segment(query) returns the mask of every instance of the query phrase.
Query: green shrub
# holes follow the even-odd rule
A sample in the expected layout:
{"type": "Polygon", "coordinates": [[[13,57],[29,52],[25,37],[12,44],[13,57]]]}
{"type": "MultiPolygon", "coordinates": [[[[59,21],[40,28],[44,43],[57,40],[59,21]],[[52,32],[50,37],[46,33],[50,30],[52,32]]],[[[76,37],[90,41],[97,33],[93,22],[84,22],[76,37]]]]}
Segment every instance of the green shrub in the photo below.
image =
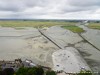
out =
{"type": "Polygon", "coordinates": [[[22,67],[21,68],[20,67],[16,73],[16,75],[27,75],[28,68],[22,67]]]}
{"type": "Polygon", "coordinates": [[[56,75],[56,72],[54,71],[48,71],[47,70],[46,75],[56,75]]]}
{"type": "Polygon", "coordinates": [[[16,75],[43,75],[44,73],[44,71],[42,67],[36,67],[30,68],[23,67],[19,68],[19,69],[16,73],[16,75]]]}
{"type": "Polygon", "coordinates": [[[44,73],[44,71],[42,67],[40,66],[41,67],[37,67],[36,72],[37,72],[36,75],[43,75],[44,73]]]}
{"type": "Polygon", "coordinates": [[[13,75],[14,73],[14,72],[13,68],[7,68],[2,71],[3,75],[13,75]]]}

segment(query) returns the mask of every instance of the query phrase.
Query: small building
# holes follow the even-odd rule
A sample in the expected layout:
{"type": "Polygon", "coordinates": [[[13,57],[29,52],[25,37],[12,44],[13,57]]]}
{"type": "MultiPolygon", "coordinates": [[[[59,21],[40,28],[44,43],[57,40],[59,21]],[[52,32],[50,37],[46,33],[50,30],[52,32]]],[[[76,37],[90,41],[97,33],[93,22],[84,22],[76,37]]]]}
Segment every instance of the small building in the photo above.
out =
{"type": "Polygon", "coordinates": [[[15,61],[3,61],[5,60],[1,61],[0,60],[0,65],[2,70],[4,70],[6,68],[13,68],[15,72],[16,71],[19,69],[19,68],[24,66],[25,67],[33,67],[37,65],[35,64],[30,60],[27,60],[27,59],[24,61],[23,61],[20,59],[15,59],[15,61]]]}

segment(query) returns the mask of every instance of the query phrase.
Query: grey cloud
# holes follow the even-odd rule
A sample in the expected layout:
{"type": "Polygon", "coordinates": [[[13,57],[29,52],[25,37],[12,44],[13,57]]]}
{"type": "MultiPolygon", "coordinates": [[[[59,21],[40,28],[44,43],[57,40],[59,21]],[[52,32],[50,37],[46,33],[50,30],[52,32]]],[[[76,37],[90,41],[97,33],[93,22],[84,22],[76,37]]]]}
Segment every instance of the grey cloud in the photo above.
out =
{"type": "Polygon", "coordinates": [[[22,11],[28,8],[29,8],[42,4],[40,0],[8,0],[10,1],[6,0],[1,0],[0,3],[0,10],[3,11],[22,11]]]}
{"type": "MultiPolygon", "coordinates": [[[[57,1],[58,0],[53,1],[54,0],[8,0],[10,1],[6,0],[0,0],[0,10],[3,11],[23,11],[28,8],[32,8],[37,6],[40,7],[38,6],[43,7],[48,7],[50,4],[52,7],[52,4],[56,5],[57,1]]],[[[59,2],[60,1],[58,1],[58,2],[59,2]]]]}
{"type": "Polygon", "coordinates": [[[85,0],[87,1],[82,0],[61,0],[63,1],[58,0],[52,1],[54,0],[8,0],[10,1],[6,0],[1,0],[0,3],[0,10],[3,11],[9,11],[18,12],[23,11],[29,8],[32,8],[37,6],[44,7],[42,8],[47,7],[49,10],[50,7],[48,6],[55,7],[58,9],[61,9],[61,11],[70,12],[74,12],[88,10],[94,9],[98,8],[100,4],[100,0],[85,0]],[[64,1],[65,3],[64,2],[65,6],[63,6],[63,3],[60,3],[64,1]],[[57,5],[60,5],[60,7],[55,6],[57,5]],[[70,7],[67,6],[68,4],[69,6],[70,7]]]}
{"type": "Polygon", "coordinates": [[[75,6],[85,6],[83,7],[87,6],[85,7],[90,6],[100,6],[100,0],[68,0],[69,4],[75,6]]]}
{"type": "Polygon", "coordinates": [[[98,7],[90,6],[92,7],[85,7],[79,6],[81,7],[73,6],[75,7],[71,6],[67,8],[62,8],[61,10],[66,13],[74,12],[78,12],[85,11],[83,12],[88,11],[90,11],[98,9],[98,7]]]}
{"type": "Polygon", "coordinates": [[[61,7],[58,7],[62,9],[60,10],[64,12],[62,13],[73,13],[71,12],[75,13],[73,12],[79,12],[84,11],[85,14],[86,11],[90,11],[94,10],[95,11],[100,8],[100,0],[66,0],[65,4],[61,7]]]}
{"type": "MultiPolygon", "coordinates": [[[[60,17],[64,15],[66,18],[68,15],[66,17],[65,14],[73,13],[71,14],[76,14],[76,12],[80,12],[81,15],[81,12],[85,14],[88,14],[93,12],[91,11],[96,12],[96,10],[100,9],[100,0],[0,0],[0,12],[3,12],[1,11],[5,12],[9,11],[12,12],[7,14],[7,13],[5,14],[9,15],[4,17],[14,17],[12,18],[16,17],[15,18],[19,17],[17,18],[24,17],[22,18],[28,17],[26,18],[30,17],[35,18],[40,16],[44,17],[42,16],[46,16],[47,17],[48,15],[48,18],[53,16],[54,15],[58,15],[55,17],[59,16],[57,17],[61,16],[60,17]]],[[[94,14],[96,14],[95,12],[94,14]]]]}

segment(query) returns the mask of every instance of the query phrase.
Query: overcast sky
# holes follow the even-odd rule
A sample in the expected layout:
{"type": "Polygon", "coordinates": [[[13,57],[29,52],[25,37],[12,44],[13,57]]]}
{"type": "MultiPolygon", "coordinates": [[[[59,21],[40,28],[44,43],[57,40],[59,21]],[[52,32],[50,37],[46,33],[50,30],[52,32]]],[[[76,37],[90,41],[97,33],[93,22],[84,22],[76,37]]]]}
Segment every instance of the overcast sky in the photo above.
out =
{"type": "Polygon", "coordinates": [[[19,18],[19,19],[23,18],[38,19],[100,19],[100,0],[0,0],[0,18],[19,18]]]}

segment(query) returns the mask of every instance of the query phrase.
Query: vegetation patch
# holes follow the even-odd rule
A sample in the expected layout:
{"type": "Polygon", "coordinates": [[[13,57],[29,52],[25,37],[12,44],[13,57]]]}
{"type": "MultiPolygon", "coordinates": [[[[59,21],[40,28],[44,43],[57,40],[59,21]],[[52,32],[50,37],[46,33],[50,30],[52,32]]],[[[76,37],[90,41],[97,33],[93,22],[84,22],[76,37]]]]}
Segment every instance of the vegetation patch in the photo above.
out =
{"type": "Polygon", "coordinates": [[[16,72],[12,69],[14,68],[7,68],[2,71],[0,71],[0,75],[57,75],[55,71],[50,70],[46,70],[40,66],[36,66],[38,67],[20,67],[16,72]]]}
{"type": "Polygon", "coordinates": [[[81,69],[80,73],[76,74],[77,75],[92,75],[94,74],[90,71],[88,70],[82,71],[81,69]]]}
{"type": "Polygon", "coordinates": [[[87,26],[90,28],[95,29],[99,29],[100,31],[100,23],[91,23],[87,26]]]}
{"type": "Polygon", "coordinates": [[[42,67],[34,67],[30,68],[23,67],[19,68],[19,70],[14,74],[17,75],[44,75],[44,71],[42,67]]]}
{"type": "Polygon", "coordinates": [[[60,27],[70,30],[75,33],[81,33],[85,31],[83,29],[78,27],[79,26],[71,25],[67,25],[63,26],[60,27]]]}

